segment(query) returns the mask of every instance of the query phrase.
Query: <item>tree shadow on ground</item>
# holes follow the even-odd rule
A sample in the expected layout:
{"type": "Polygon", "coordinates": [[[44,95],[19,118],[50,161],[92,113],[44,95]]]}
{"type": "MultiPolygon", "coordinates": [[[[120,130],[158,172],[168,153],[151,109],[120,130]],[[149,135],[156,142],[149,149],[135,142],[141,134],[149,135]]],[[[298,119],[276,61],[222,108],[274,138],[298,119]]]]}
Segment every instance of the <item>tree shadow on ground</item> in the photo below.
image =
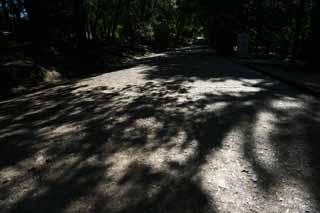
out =
{"type": "Polygon", "coordinates": [[[141,60],[140,63],[154,68],[144,72],[145,83],[116,88],[105,86],[90,87],[84,84],[80,85],[74,84],[60,86],[1,102],[0,107],[0,173],[2,181],[0,188],[0,208],[7,212],[218,212],[218,201],[203,187],[201,173],[208,160],[222,149],[229,133],[239,128],[244,139],[237,138],[235,143],[239,143],[243,149],[243,157],[251,166],[252,171],[257,175],[257,186],[264,194],[271,194],[281,179],[298,178],[303,181],[314,201],[311,206],[318,208],[320,182],[318,178],[319,165],[318,148],[316,141],[320,124],[318,107],[318,101],[304,95],[299,91],[265,77],[231,64],[225,60],[204,55],[179,53],[152,59],[141,60]],[[267,143],[274,154],[271,168],[257,152],[257,146],[262,143],[267,143]],[[269,131],[256,135],[259,130],[259,119],[263,118],[264,113],[272,117],[267,119],[269,131]],[[297,155],[305,160],[297,160],[297,155]],[[283,108],[281,104],[290,105],[283,108]]]}

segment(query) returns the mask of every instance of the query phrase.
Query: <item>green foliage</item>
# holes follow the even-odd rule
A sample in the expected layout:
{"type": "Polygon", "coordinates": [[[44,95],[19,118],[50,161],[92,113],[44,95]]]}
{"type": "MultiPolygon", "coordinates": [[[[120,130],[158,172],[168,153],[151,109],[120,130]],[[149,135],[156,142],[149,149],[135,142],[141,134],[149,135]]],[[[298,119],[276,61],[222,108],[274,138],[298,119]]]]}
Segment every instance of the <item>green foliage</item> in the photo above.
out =
{"type": "Polygon", "coordinates": [[[292,54],[303,55],[303,46],[310,38],[313,30],[311,14],[315,4],[315,0],[303,0],[299,1],[285,0],[192,0],[68,0],[59,0],[55,1],[45,0],[0,0],[2,28],[6,25],[12,31],[18,32],[18,26],[28,26],[28,33],[19,33],[25,35],[29,33],[34,42],[41,41],[63,40],[69,42],[77,42],[83,39],[112,42],[130,46],[145,45],[161,48],[165,48],[184,44],[198,36],[208,36],[212,44],[217,44],[218,32],[225,31],[235,34],[244,30],[250,33],[252,50],[264,49],[266,53],[275,52],[279,55],[288,55],[292,54]]]}

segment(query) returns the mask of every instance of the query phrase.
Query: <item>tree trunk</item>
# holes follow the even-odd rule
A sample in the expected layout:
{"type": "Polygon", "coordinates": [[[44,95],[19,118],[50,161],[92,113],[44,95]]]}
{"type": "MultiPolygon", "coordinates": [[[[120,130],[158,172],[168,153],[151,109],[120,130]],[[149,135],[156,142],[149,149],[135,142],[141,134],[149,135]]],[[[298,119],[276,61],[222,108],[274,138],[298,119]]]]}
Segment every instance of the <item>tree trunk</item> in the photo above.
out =
{"type": "Polygon", "coordinates": [[[117,28],[118,22],[118,20],[120,16],[122,9],[122,0],[118,0],[118,5],[117,3],[116,11],[115,11],[112,23],[111,34],[111,39],[114,39],[115,37],[115,32],[117,28]]]}
{"type": "Polygon", "coordinates": [[[8,27],[10,26],[9,12],[6,4],[6,0],[1,0],[2,10],[3,8],[4,19],[8,27]]]}
{"type": "Polygon", "coordinates": [[[17,3],[16,6],[15,11],[16,15],[15,13],[17,21],[20,22],[21,20],[21,11],[23,7],[22,2],[21,0],[17,0],[16,3],[17,3]]]}
{"type": "Polygon", "coordinates": [[[295,31],[293,44],[292,51],[292,60],[295,62],[297,60],[298,54],[299,46],[301,39],[302,29],[304,13],[305,5],[305,0],[300,0],[298,1],[297,10],[295,24],[295,31]]]}
{"type": "Polygon", "coordinates": [[[315,2],[314,0],[314,5],[312,15],[312,29],[310,42],[308,46],[308,67],[311,69],[315,69],[318,65],[319,61],[319,57],[317,53],[319,52],[320,46],[320,4],[318,0],[316,0],[315,2]]]}
{"type": "Polygon", "coordinates": [[[74,0],[74,16],[75,28],[76,36],[79,42],[85,40],[86,36],[85,35],[85,19],[84,8],[84,4],[83,0],[74,0]]]}

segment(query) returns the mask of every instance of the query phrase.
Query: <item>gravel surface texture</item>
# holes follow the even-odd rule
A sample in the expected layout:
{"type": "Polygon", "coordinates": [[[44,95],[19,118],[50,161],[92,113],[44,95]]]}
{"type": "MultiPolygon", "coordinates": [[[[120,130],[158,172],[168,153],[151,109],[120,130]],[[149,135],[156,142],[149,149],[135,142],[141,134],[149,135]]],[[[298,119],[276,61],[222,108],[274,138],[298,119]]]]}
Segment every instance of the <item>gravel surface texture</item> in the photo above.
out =
{"type": "Polygon", "coordinates": [[[320,212],[320,161],[319,152],[320,130],[320,109],[318,100],[282,83],[222,58],[186,50],[137,59],[138,63],[130,68],[100,75],[0,102],[0,213],[22,212],[42,213],[65,212],[95,212],[122,213],[136,212],[165,213],[228,212],[313,213],[320,212]]]}

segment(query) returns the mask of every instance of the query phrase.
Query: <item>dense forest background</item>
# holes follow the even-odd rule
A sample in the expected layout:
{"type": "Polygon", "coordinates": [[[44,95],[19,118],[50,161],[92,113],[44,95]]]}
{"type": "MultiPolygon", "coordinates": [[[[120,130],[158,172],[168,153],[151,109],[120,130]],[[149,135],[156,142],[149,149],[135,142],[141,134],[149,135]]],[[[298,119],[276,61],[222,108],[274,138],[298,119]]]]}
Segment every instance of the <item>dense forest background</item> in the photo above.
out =
{"type": "Polygon", "coordinates": [[[276,58],[296,62],[301,62],[308,67],[313,67],[317,61],[317,54],[319,43],[320,10],[318,1],[314,0],[165,0],[59,0],[55,1],[43,0],[0,0],[0,20],[1,35],[0,39],[1,57],[1,64],[7,63],[15,57],[23,55],[23,57],[30,56],[35,64],[57,64],[65,66],[81,62],[82,64],[97,65],[101,66],[112,63],[125,55],[155,51],[160,51],[176,47],[195,44],[208,44],[219,51],[231,56],[236,42],[236,35],[241,32],[248,32],[250,36],[250,52],[252,57],[261,58],[276,58]]]}

